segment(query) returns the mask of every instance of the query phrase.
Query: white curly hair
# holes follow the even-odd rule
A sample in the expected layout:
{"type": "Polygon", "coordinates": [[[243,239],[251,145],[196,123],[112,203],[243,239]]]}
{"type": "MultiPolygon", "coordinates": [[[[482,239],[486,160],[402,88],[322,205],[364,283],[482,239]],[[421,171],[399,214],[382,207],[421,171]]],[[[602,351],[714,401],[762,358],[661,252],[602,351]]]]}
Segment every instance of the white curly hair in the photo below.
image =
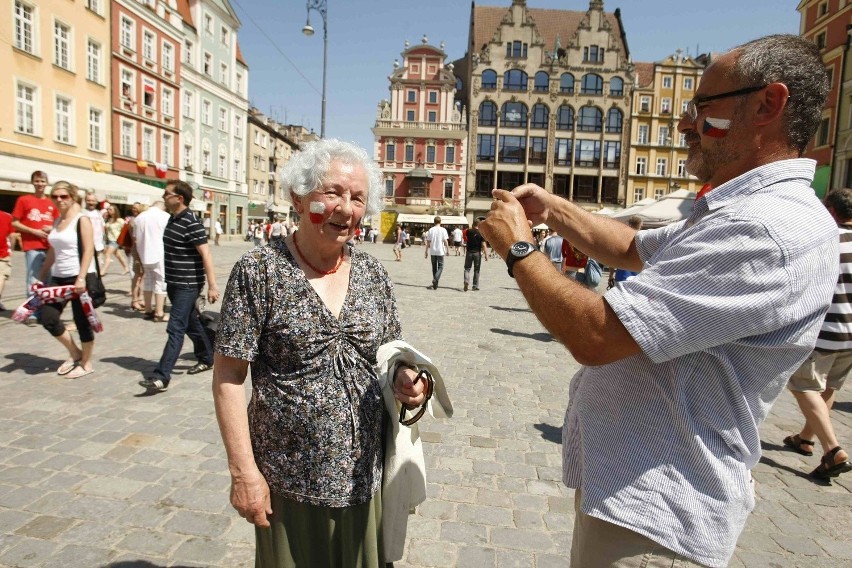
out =
{"type": "Polygon", "coordinates": [[[281,170],[280,175],[283,186],[297,195],[304,196],[314,191],[322,186],[328,173],[332,161],[337,160],[348,165],[356,165],[362,167],[367,174],[368,186],[365,216],[373,215],[383,209],[383,188],[381,172],[365,150],[353,144],[336,139],[322,139],[312,142],[306,143],[302,147],[281,170]]]}

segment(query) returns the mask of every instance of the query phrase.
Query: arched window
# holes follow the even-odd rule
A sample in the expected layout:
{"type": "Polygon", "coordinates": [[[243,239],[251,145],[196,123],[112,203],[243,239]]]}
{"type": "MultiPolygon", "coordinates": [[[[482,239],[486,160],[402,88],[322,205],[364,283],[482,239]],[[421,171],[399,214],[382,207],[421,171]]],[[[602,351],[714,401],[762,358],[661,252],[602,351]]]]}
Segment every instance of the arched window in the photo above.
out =
{"type": "Polygon", "coordinates": [[[580,131],[593,132],[600,132],[602,129],[602,111],[596,107],[590,106],[583,106],[580,110],[578,114],[577,129],[580,131]]]}
{"type": "Polygon", "coordinates": [[[479,126],[496,126],[497,120],[497,108],[495,103],[490,101],[483,101],[479,108],[479,126]]]}
{"type": "Polygon", "coordinates": [[[457,77],[456,82],[456,89],[457,93],[462,91],[463,89],[463,83],[461,77],[457,77]]]}
{"type": "Polygon", "coordinates": [[[606,132],[611,133],[618,133],[622,132],[623,124],[623,113],[617,108],[611,108],[607,114],[606,132]]]}
{"type": "Polygon", "coordinates": [[[528,82],[528,75],[520,70],[514,69],[507,71],[504,75],[503,90],[510,91],[523,91],[527,90],[528,82]]]}
{"type": "Polygon", "coordinates": [[[624,90],[623,88],[624,84],[623,80],[619,77],[615,76],[610,81],[609,90],[610,96],[623,96],[624,90]]]}
{"type": "Polygon", "coordinates": [[[502,108],[502,125],[509,127],[526,127],[527,109],[526,105],[520,102],[505,102],[502,108]]]}
{"type": "Polygon", "coordinates": [[[482,89],[497,89],[497,74],[494,70],[486,69],[482,74],[482,89]]]}
{"type": "Polygon", "coordinates": [[[599,95],[603,94],[603,79],[599,76],[595,74],[586,74],[582,79],[581,94],[590,94],[599,95]]]}
{"type": "Polygon", "coordinates": [[[549,109],[545,104],[537,103],[532,107],[531,126],[533,128],[548,128],[549,109]]]}
{"type": "Polygon", "coordinates": [[[557,112],[557,119],[556,128],[559,130],[572,130],[574,121],[574,112],[573,108],[567,105],[561,105],[557,112]]]}
{"type": "Polygon", "coordinates": [[[574,76],[570,73],[563,73],[560,78],[560,92],[565,93],[574,93],[574,76]]]}
{"type": "Polygon", "coordinates": [[[545,71],[540,71],[535,74],[534,86],[534,90],[538,92],[547,92],[549,89],[549,76],[545,71]]]}

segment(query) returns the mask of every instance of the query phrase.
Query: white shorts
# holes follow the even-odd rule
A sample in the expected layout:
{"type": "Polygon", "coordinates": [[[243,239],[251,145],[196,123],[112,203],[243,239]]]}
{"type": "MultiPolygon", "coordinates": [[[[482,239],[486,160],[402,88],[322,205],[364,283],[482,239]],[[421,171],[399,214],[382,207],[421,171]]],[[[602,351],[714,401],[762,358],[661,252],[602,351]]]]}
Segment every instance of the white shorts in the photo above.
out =
{"type": "Polygon", "coordinates": [[[164,278],[164,264],[162,260],[161,262],[154,264],[144,264],[142,287],[143,292],[152,292],[156,294],[166,294],[166,286],[164,278]]]}

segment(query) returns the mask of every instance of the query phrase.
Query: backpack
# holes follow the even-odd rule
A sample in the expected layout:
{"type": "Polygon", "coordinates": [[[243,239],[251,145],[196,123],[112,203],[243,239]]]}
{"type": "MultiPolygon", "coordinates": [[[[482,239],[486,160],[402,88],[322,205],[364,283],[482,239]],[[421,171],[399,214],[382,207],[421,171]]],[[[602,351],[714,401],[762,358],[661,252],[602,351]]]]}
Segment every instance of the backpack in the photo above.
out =
{"type": "Polygon", "coordinates": [[[602,276],[602,267],[597,261],[591,258],[588,258],[585,268],[585,282],[587,287],[591,288],[595,288],[600,284],[602,276]]]}

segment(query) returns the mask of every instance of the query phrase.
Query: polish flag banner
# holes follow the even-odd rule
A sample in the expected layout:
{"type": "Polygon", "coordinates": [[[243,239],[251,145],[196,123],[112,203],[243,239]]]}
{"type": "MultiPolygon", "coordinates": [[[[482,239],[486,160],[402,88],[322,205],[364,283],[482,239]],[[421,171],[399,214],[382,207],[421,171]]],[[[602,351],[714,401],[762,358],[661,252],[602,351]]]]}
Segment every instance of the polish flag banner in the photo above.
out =
{"type": "Polygon", "coordinates": [[[721,138],[726,137],[731,126],[731,121],[726,119],[710,118],[708,117],[704,119],[703,132],[704,135],[714,138],[721,138]]]}
{"type": "MultiPolygon", "coordinates": [[[[78,297],[74,290],[74,286],[69,285],[61,286],[47,286],[35,284],[31,287],[32,293],[13,313],[11,319],[18,322],[24,322],[40,308],[42,304],[59,302],[78,297]]],[[[98,333],[103,331],[103,325],[95,310],[91,299],[87,291],[79,295],[84,313],[93,331],[98,333]]]]}
{"type": "Polygon", "coordinates": [[[168,170],[168,165],[164,163],[159,163],[155,162],[154,164],[156,176],[159,178],[165,178],[167,174],[168,170]]]}

